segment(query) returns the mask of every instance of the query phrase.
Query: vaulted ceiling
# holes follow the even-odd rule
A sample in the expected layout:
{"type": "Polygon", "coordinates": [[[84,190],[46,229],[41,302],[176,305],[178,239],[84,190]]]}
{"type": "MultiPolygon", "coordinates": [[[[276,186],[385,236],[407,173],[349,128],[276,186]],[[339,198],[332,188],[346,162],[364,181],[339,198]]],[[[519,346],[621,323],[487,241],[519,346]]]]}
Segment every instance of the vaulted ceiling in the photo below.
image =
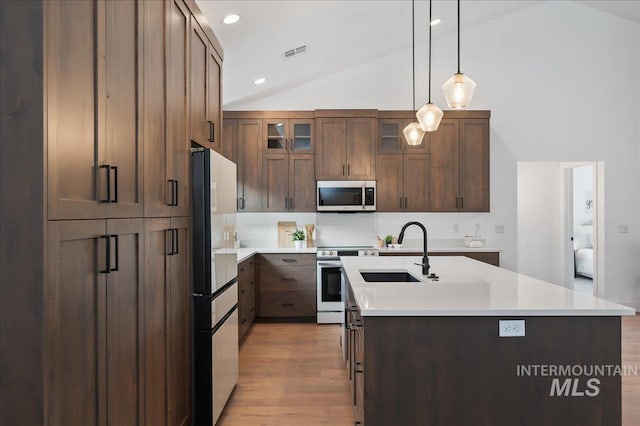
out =
{"type": "MultiPolygon", "coordinates": [[[[411,2],[407,0],[288,0],[281,1],[222,0],[196,0],[224,47],[223,104],[227,107],[236,107],[244,102],[270,95],[327,75],[344,70],[393,52],[411,46],[411,2]],[[224,25],[221,20],[230,13],[240,14],[242,20],[232,25],[224,25]],[[288,59],[284,59],[284,52],[305,45],[307,52],[288,59]],[[266,77],[267,83],[258,86],[253,83],[258,77],[266,77]]],[[[509,14],[518,13],[542,1],[468,0],[461,2],[461,29],[465,29],[509,14]]],[[[640,0],[609,1],[579,1],[579,3],[622,18],[640,21],[640,0]]],[[[433,39],[456,31],[456,2],[452,0],[433,1],[433,17],[442,19],[441,23],[433,27],[433,39]]],[[[416,0],[416,43],[427,39],[427,0],[416,0]]]]}

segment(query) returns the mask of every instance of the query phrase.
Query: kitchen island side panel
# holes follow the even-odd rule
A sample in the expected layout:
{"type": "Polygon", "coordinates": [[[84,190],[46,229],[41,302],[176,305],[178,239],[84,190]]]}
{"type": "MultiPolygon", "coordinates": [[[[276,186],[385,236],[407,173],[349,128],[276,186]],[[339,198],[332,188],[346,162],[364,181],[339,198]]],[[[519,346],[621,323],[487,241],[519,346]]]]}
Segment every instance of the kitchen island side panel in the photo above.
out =
{"type": "Polygon", "coordinates": [[[526,320],[526,337],[498,337],[498,321],[504,317],[375,317],[365,317],[365,419],[367,426],[401,424],[410,425],[532,425],[559,426],[582,425],[621,425],[621,376],[540,376],[518,376],[518,366],[552,365],[564,366],[621,365],[621,317],[519,317],[526,320]],[[561,396],[549,396],[554,378],[560,386],[569,378],[571,389],[564,389],[561,396]],[[599,384],[591,383],[598,392],[596,396],[572,396],[588,390],[592,395],[596,390],[587,386],[587,379],[598,378],[599,384]]]}

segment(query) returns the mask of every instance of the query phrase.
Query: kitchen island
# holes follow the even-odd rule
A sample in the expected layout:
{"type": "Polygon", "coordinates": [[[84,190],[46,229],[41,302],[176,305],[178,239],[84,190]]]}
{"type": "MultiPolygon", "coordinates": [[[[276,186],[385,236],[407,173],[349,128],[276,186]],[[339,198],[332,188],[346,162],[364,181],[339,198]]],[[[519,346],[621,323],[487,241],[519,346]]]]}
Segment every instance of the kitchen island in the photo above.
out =
{"type": "Polygon", "coordinates": [[[422,276],[418,257],[364,258],[342,257],[347,297],[345,343],[357,423],[374,425],[621,425],[621,377],[618,370],[605,366],[619,366],[621,361],[621,339],[620,316],[635,314],[633,309],[463,257],[432,257],[431,272],[438,276],[437,280],[422,276]],[[414,277],[418,282],[366,282],[361,272],[402,272],[414,277]],[[519,335],[500,338],[500,333],[519,335]]]}

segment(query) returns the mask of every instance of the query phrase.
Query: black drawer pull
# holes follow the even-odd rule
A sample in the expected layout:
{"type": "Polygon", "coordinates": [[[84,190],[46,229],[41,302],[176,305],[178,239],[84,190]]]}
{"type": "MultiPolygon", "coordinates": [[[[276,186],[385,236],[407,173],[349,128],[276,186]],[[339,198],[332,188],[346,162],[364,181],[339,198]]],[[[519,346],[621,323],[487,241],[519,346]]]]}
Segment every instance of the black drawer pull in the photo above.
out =
{"type": "Polygon", "coordinates": [[[239,268],[241,269],[238,271],[242,272],[246,269],[242,268],[239,268]]]}
{"type": "Polygon", "coordinates": [[[297,280],[296,278],[288,277],[286,278],[282,278],[282,281],[287,282],[296,282],[297,280]]]}
{"type": "Polygon", "coordinates": [[[363,373],[363,370],[357,370],[356,368],[355,373],[363,373]]]}
{"type": "Polygon", "coordinates": [[[241,321],[241,324],[245,324],[247,321],[248,320],[244,319],[241,321]]]}
{"type": "Polygon", "coordinates": [[[282,303],[281,305],[284,307],[290,307],[294,306],[294,303],[282,303]]]}
{"type": "Polygon", "coordinates": [[[252,281],[248,284],[251,285],[255,285],[255,281],[252,281]]]}
{"type": "Polygon", "coordinates": [[[296,259],[288,258],[282,258],[283,262],[288,263],[297,263],[297,260],[296,259]]]}
{"type": "Polygon", "coordinates": [[[242,289],[240,293],[242,294],[246,293],[246,289],[242,289]]]}
{"type": "MultiPolygon", "coordinates": [[[[103,203],[110,203],[111,201],[111,166],[107,164],[108,165],[101,165],[97,168],[100,170],[106,170],[106,198],[98,198],[98,202],[103,203]]],[[[98,174],[98,181],[100,177],[98,174]]],[[[103,272],[106,273],[108,272],[103,272]]]]}

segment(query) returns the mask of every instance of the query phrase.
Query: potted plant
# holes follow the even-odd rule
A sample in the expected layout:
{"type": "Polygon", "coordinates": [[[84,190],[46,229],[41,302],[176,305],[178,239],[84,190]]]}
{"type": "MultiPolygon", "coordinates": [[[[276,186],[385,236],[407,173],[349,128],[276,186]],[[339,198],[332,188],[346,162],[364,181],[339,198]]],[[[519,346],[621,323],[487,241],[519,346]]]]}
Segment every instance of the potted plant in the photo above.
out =
{"type": "Polygon", "coordinates": [[[305,235],[304,231],[295,229],[296,230],[291,233],[291,237],[293,242],[294,242],[295,248],[299,249],[303,247],[303,244],[305,239],[305,235]]]}

